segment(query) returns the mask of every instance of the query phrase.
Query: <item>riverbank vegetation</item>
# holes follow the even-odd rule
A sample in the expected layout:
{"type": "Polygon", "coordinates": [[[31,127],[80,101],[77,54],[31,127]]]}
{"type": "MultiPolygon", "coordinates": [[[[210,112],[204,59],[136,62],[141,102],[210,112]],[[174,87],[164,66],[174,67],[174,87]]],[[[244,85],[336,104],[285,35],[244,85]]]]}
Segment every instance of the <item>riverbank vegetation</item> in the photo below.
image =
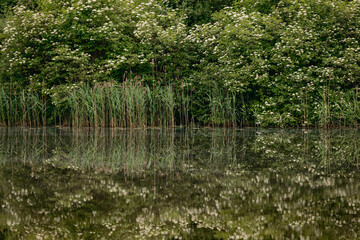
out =
{"type": "Polygon", "coordinates": [[[0,4],[0,125],[15,126],[64,125],[68,126],[115,127],[173,126],[178,125],[288,127],[357,127],[360,122],[359,92],[360,74],[360,2],[339,0],[228,0],[224,1],[164,0],[6,0],[0,4]]]}

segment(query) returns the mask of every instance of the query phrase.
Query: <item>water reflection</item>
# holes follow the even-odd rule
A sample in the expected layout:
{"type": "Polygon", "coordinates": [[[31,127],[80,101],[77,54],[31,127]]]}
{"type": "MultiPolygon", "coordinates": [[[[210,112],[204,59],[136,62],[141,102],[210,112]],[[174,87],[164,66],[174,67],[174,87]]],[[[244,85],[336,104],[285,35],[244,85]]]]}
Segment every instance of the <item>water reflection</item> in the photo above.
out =
{"type": "Polygon", "coordinates": [[[44,239],[48,238],[91,239],[288,239],[360,239],[360,181],[359,159],[360,133],[354,130],[334,130],[330,131],[218,129],[148,129],[144,130],[112,129],[68,129],[46,128],[39,129],[19,128],[2,128],[0,135],[0,238],[17,239],[44,239]]]}

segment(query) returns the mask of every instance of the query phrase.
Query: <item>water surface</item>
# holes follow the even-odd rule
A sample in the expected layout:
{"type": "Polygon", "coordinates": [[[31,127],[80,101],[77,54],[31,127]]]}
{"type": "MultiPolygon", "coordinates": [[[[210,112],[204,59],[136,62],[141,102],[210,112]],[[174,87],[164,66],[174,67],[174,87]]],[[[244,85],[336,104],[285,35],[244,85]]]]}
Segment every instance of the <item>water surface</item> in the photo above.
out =
{"type": "Polygon", "coordinates": [[[0,128],[0,239],[360,239],[360,172],[359,159],[360,133],[356,130],[268,130],[246,129],[114,129],[0,128]]]}

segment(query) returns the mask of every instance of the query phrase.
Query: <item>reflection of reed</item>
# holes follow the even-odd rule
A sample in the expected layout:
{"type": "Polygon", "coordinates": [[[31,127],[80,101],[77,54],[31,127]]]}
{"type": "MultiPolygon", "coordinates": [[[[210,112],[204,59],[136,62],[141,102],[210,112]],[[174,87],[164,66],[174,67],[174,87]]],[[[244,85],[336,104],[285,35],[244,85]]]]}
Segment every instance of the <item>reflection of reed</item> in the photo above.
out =
{"type": "MultiPolygon", "coordinates": [[[[359,135],[357,131],[304,131],[224,129],[93,129],[63,129],[43,128],[39,129],[9,128],[0,128],[0,201],[2,208],[0,219],[7,219],[5,227],[14,239],[32,239],[36,237],[63,239],[76,239],[79,232],[83,233],[84,239],[96,239],[100,236],[107,236],[111,239],[135,239],[152,237],[156,239],[213,239],[215,235],[228,239],[238,239],[242,236],[249,236],[253,239],[284,238],[290,233],[308,240],[313,236],[325,239],[355,239],[360,231],[359,211],[360,207],[358,174],[354,166],[358,165],[358,148],[359,135]],[[125,179],[119,177],[119,172],[124,173],[125,179]],[[345,168],[351,170],[342,176],[345,168]],[[332,172],[327,175],[323,167],[332,172]],[[17,160],[21,164],[11,164],[17,160]],[[324,226],[334,230],[329,232],[324,226]]],[[[0,225],[0,233],[4,225],[0,225]]]]}
{"type": "Polygon", "coordinates": [[[300,165],[315,164],[321,168],[325,167],[329,170],[340,166],[347,168],[354,166],[359,167],[358,159],[359,155],[358,145],[360,140],[358,132],[353,130],[331,130],[321,131],[309,130],[305,133],[304,131],[224,129],[160,129],[156,128],[142,129],[125,129],[85,128],[66,129],[48,128],[0,128],[0,162],[19,161],[26,163],[33,163],[45,161],[62,168],[72,168],[91,169],[111,173],[122,171],[127,175],[136,174],[141,175],[151,171],[161,175],[165,175],[176,170],[182,171],[191,169],[195,166],[212,166],[216,169],[230,164],[240,164],[246,167],[288,167],[290,161],[300,165]]]}
{"type": "Polygon", "coordinates": [[[174,143],[174,135],[173,130],[162,130],[158,129],[138,130],[82,129],[67,130],[53,129],[7,129],[5,128],[0,130],[1,146],[0,154],[3,162],[14,160],[14,161],[35,162],[38,160],[46,160],[60,167],[74,166],[89,169],[94,169],[106,172],[112,172],[121,170],[126,173],[135,172],[140,173],[152,168],[167,169],[172,169],[175,162],[174,143]]]}
{"type": "Polygon", "coordinates": [[[319,154],[321,161],[320,163],[329,170],[331,168],[337,166],[342,166],[350,169],[353,166],[357,166],[357,161],[359,154],[358,143],[360,140],[358,131],[350,130],[336,130],[332,131],[322,131],[320,135],[322,139],[316,143],[317,149],[319,149],[319,154]]]}

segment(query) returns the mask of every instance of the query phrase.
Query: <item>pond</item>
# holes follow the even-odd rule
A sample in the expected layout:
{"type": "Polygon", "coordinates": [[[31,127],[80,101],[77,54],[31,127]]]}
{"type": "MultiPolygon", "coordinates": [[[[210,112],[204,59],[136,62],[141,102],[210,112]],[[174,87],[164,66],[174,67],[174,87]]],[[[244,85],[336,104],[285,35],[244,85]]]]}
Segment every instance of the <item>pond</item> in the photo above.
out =
{"type": "Polygon", "coordinates": [[[196,129],[104,129],[36,128],[0,128],[0,239],[360,239],[360,132],[356,130],[322,130],[196,129]]]}

